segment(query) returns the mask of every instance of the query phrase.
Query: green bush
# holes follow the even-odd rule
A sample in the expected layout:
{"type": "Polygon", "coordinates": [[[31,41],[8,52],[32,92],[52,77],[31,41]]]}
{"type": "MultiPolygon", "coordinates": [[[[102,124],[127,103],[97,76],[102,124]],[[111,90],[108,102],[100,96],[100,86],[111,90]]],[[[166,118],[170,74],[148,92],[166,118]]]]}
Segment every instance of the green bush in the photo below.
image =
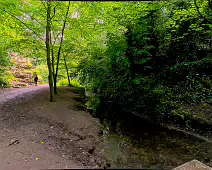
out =
{"type": "MultiPolygon", "coordinates": [[[[68,79],[61,79],[60,81],[59,79],[58,85],[61,86],[69,86],[69,84],[68,79]]],[[[81,87],[80,83],[76,80],[70,79],[70,82],[73,87],[81,87]]]]}
{"type": "Polygon", "coordinates": [[[58,85],[61,86],[69,86],[69,83],[67,79],[61,79],[63,80],[59,80],[58,85]]]}
{"type": "MultiPolygon", "coordinates": [[[[208,58],[204,58],[198,61],[194,61],[186,62],[179,63],[173,66],[168,69],[167,68],[166,76],[170,79],[167,81],[175,82],[180,81],[185,81],[188,76],[191,77],[198,75],[207,74],[207,75],[211,75],[212,73],[212,59],[208,58]]],[[[166,82],[168,83],[170,82],[166,82]]]]}
{"type": "Polygon", "coordinates": [[[18,81],[18,80],[12,73],[8,71],[9,72],[6,72],[4,76],[3,75],[4,79],[7,79],[8,81],[13,80],[14,81],[18,81]]]}
{"type": "Polygon", "coordinates": [[[10,80],[17,81],[17,78],[13,77],[15,76],[10,72],[5,70],[2,72],[0,72],[0,87],[3,88],[8,88],[12,86],[11,82],[12,81],[10,80]]]}
{"type": "Polygon", "coordinates": [[[1,77],[0,78],[0,87],[3,88],[7,88],[11,87],[11,83],[8,79],[1,77]]]}
{"type": "Polygon", "coordinates": [[[97,113],[98,112],[96,112],[100,104],[100,99],[97,97],[91,97],[87,103],[85,104],[87,107],[88,108],[92,108],[93,109],[93,113],[95,117],[97,113]]]}
{"type": "Polygon", "coordinates": [[[46,65],[42,64],[35,67],[37,68],[33,71],[38,75],[40,81],[41,79],[43,82],[44,83],[48,83],[48,73],[49,75],[48,71],[48,67],[46,65]]]}
{"type": "Polygon", "coordinates": [[[77,92],[78,93],[82,95],[84,98],[85,96],[85,88],[83,87],[75,87],[77,92]]]}
{"type": "Polygon", "coordinates": [[[77,87],[81,87],[80,83],[79,82],[79,81],[71,79],[70,82],[72,86],[77,87]]]}

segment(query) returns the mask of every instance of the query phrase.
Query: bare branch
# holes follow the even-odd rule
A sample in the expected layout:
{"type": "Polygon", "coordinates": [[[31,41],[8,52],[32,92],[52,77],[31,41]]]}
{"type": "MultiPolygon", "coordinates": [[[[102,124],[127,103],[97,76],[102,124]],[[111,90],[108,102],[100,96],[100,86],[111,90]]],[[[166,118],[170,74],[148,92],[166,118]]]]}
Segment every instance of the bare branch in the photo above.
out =
{"type": "Polygon", "coordinates": [[[54,6],[54,7],[53,11],[54,9],[54,14],[51,18],[51,21],[53,19],[56,13],[56,7],[58,6],[59,2],[54,6]]]}
{"type": "Polygon", "coordinates": [[[57,61],[56,70],[55,77],[54,82],[55,80],[55,86],[56,84],[58,74],[58,70],[59,66],[60,56],[62,48],[63,43],[64,33],[65,28],[68,15],[70,7],[70,0],[69,3],[65,17],[62,30],[62,34],[60,44],[58,51],[57,57],[57,61]]]}
{"type": "Polygon", "coordinates": [[[60,32],[54,37],[54,41],[53,45],[55,45],[56,41],[56,40],[60,34],[60,32]]]}
{"type": "Polygon", "coordinates": [[[62,30],[62,34],[61,38],[60,45],[58,53],[59,53],[62,47],[63,40],[64,36],[64,32],[65,28],[68,15],[70,7],[70,2],[69,0],[69,5],[67,9],[66,15],[64,21],[62,30]]]}

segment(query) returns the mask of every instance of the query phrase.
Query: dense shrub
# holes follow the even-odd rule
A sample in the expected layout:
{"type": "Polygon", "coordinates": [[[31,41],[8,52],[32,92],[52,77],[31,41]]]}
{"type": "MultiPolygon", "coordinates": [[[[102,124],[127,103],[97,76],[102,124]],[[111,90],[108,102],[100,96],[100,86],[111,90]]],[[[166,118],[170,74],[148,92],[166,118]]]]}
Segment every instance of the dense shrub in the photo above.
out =
{"type": "MultiPolygon", "coordinates": [[[[68,79],[61,79],[60,81],[59,79],[58,85],[61,86],[69,86],[69,84],[68,79]]],[[[70,82],[72,86],[77,87],[81,87],[80,83],[76,80],[70,79],[70,82]]]]}
{"type": "MultiPolygon", "coordinates": [[[[152,121],[163,122],[175,119],[182,119],[184,113],[176,113],[171,111],[177,108],[183,103],[188,104],[202,102],[208,102],[211,98],[211,86],[212,64],[211,55],[207,49],[204,50],[198,46],[200,39],[196,38],[196,34],[201,34],[203,29],[200,22],[196,22],[199,16],[194,16],[189,13],[185,13],[184,7],[180,8],[175,4],[172,15],[172,21],[168,16],[162,16],[167,18],[166,23],[161,17],[161,9],[157,5],[152,8],[146,9],[145,14],[133,20],[133,24],[126,24],[127,31],[120,33],[111,33],[107,34],[106,42],[107,46],[104,50],[100,48],[90,52],[91,55],[87,62],[82,61],[79,65],[80,77],[81,82],[86,88],[94,93],[95,97],[91,98],[87,105],[95,108],[96,114],[100,117],[103,115],[110,119],[116,120],[125,115],[133,114],[152,121]],[[102,51],[98,56],[97,50],[102,51]],[[185,16],[185,18],[179,17],[180,15],[185,16]],[[197,29],[199,27],[202,29],[197,29]]],[[[204,37],[211,35],[206,28],[204,37]]],[[[186,2],[186,10],[190,10],[190,5],[186,2]]]]}
{"type": "Polygon", "coordinates": [[[0,77],[0,87],[3,88],[7,88],[11,87],[11,83],[10,82],[7,78],[0,77]]]}

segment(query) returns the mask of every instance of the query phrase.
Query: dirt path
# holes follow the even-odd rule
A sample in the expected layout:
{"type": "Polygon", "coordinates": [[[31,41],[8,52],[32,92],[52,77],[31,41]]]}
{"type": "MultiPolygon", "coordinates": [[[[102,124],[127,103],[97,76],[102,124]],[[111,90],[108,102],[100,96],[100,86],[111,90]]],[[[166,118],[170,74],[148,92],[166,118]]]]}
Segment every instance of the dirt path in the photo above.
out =
{"type": "Polygon", "coordinates": [[[100,124],[98,120],[94,118],[86,112],[77,110],[75,106],[77,103],[74,99],[78,94],[75,93],[73,88],[65,87],[58,88],[59,94],[56,102],[49,102],[48,93],[48,85],[36,86],[38,87],[0,91],[0,169],[9,170],[15,170],[57,168],[63,169],[70,168],[98,168],[104,165],[104,158],[103,154],[104,148],[102,137],[100,135],[100,124]]]}

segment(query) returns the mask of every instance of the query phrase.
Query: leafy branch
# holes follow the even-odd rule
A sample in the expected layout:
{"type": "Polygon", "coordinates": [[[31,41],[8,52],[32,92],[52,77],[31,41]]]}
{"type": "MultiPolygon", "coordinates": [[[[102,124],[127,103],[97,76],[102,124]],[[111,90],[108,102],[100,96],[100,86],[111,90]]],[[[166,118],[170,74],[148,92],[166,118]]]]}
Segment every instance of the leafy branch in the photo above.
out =
{"type": "MultiPolygon", "coordinates": [[[[197,4],[197,2],[198,1],[194,0],[194,4],[197,10],[197,11],[200,16],[201,17],[207,21],[212,24],[212,21],[207,18],[203,15],[201,13],[199,8],[197,4]]],[[[209,2],[211,1],[209,0],[208,0],[209,2]]]]}
{"type": "Polygon", "coordinates": [[[24,22],[13,14],[4,9],[2,9],[0,8],[1,11],[5,12],[14,18],[19,21],[27,28],[33,32],[41,41],[45,42],[42,37],[41,37],[31,28],[24,22]]]}

